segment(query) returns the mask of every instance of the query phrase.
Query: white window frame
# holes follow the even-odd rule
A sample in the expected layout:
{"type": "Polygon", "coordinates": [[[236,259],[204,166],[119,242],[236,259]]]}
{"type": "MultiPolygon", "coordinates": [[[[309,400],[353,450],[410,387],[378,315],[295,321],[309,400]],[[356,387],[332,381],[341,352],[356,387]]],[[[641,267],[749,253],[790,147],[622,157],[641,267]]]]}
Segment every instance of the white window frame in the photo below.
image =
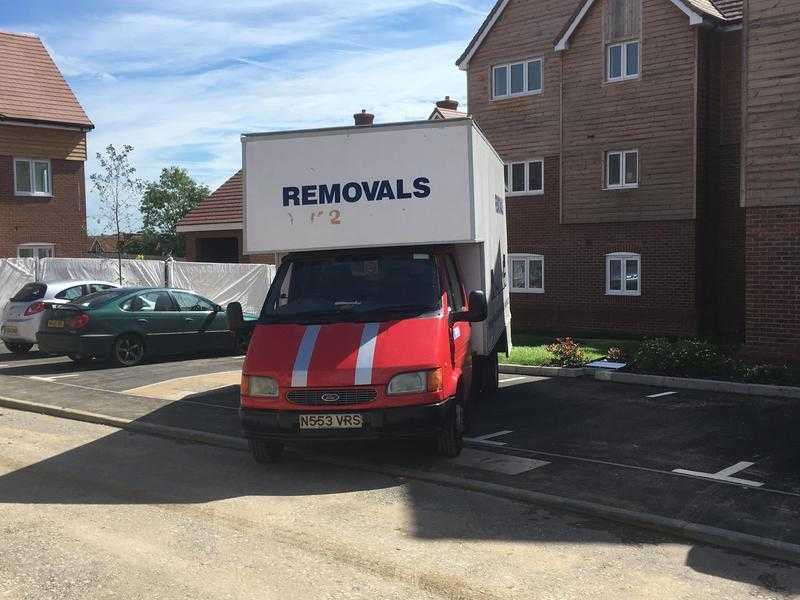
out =
{"type": "Polygon", "coordinates": [[[510,271],[511,293],[545,293],[545,260],[543,255],[533,254],[509,254],[508,259],[510,267],[510,271]],[[530,263],[537,260],[541,262],[542,268],[542,284],[541,288],[534,288],[528,287],[530,280],[530,263]],[[524,275],[525,287],[520,288],[514,287],[514,277],[513,262],[520,260],[524,260],[525,268],[524,275]]]}
{"type": "Polygon", "coordinates": [[[641,255],[637,253],[622,252],[611,253],[606,255],[606,278],[606,295],[637,296],[641,296],[642,280],[641,255]],[[627,262],[631,260],[635,260],[637,264],[637,269],[638,277],[636,290],[627,290],[626,276],[627,268],[627,262]],[[611,290],[611,261],[620,261],[621,286],[621,290],[611,290]]]}
{"type": "Polygon", "coordinates": [[[504,169],[507,174],[507,178],[508,184],[506,192],[506,197],[537,195],[544,195],[545,180],[544,159],[536,158],[523,161],[512,161],[504,164],[504,169]],[[525,189],[521,191],[513,191],[513,166],[523,164],[525,169],[525,189]],[[530,166],[533,162],[541,164],[542,174],[542,185],[541,189],[530,189],[530,166]]]}
{"type": "Polygon", "coordinates": [[[606,57],[607,81],[613,83],[637,79],[641,77],[642,57],[642,48],[640,39],[636,39],[623,42],[608,44],[606,47],[606,57]],[[634,44],[638,44],[638,68],[636,73],[632,75],[627,74],[627,47],[634,44]],[[611,49],[617,47],[621,47],[621,77],[611,77],[611,49]]]}
{"type": "Polygon", "coordinates": [[[605,179],[605,190],[635,189],[639,187],[640,175],[640,161],[638,149],[628,149],[626,150],[610,150],[605,153],[605,163],[604,167],[605,179]],[[627,162],[629,154],[636,154],[636,174],[637,178],[635,182],[631,183],[626,183],[627,162]],[[620,156],[620,184],[611,184],[611,156],[620,156]]]}
{"type": "Polygon", "coordinates": [[[490,86],[491,84],[490,96],[492,100],[498,100],[530,95],[535,95],[543,93],[544,81],[544,60],[542,56],[537,58],[517,61],[501,64],[493,65],[490,70],[490,86]],[[511,93],[511,67],[519,64],[523,64],[523,92],[511,93]],[[538,62],[540,65],[541,80],[539,89],[528,90],[528,83],[529,64],[538,62]],[[495,94],[495,71],[501,68],[506,68],[506,94],[495,94]]]}
{"type": "Polygon", "coordinates": [[[52,167],[50,159],[35,159],[20,157],[14,157],[13,162],[14,186],[14,195],[19,196],[52,197],[52,167]],[[39,192],[35,191],[35,171],[34,167],[35,163],[47,163],[47,192],[39,192]],[[18,162],[26,162],[29,164],[30,184],[31,191],[27,191],[19,190],[18,185],[17,169],[16,168],[18,162]]]}
{"type": "Polygon", "coordinates": [[[42,249],[49,251],[49,257],[55,257],[55,253],[54,244],[50,243],[26,243],[17,245],[17,258],[23,258],[20,254],[22,250],[30,250],[33,254],[32,258],[39,259],[39,250],[42,249]]]}

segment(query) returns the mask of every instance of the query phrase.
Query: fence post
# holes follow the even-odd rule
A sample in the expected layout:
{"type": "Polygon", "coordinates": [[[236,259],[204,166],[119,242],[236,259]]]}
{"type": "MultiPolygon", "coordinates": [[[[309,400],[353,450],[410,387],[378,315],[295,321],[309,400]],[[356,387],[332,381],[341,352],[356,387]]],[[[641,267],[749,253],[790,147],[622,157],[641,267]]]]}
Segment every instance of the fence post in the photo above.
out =
{"type": "Polygon", "coordinates": [[[169,288],[173,287],[172,284],[172,264],[174,261],[173,257],[169,256],[164,262],[164,273],[165,287],[169,288]]]}

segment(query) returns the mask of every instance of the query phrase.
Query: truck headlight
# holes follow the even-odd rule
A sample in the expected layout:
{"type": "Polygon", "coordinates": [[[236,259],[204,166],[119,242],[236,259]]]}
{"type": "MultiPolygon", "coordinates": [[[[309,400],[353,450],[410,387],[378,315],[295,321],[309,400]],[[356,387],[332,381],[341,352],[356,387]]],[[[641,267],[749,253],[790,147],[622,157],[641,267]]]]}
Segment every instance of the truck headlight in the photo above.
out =
{"type": "Polygon", "coordinates": [[[242,375],[241,392],[244,396],[256,397],[277,398],[279,395],[279,389],[277,381],[271,377],[242,375]]]}
{"type": "Polygon", "coordinates": [[[387,395],[397,395],[441,391],[442,383],[442,374],[441,369],[433,369],[414,372],[404,373],[394,376],[389,382],[387,389],[387,395]]]}

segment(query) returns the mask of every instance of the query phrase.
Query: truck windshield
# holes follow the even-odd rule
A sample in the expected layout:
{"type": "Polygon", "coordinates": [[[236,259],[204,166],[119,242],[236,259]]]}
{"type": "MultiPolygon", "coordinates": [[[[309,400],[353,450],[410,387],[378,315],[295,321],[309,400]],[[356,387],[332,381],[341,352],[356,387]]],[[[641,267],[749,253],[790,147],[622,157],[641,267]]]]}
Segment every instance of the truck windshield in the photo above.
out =
{"type": "Polygon", "coordinates": [[[441,303],[441,293],[434,258],[429,254],[412,254],[406,255],[376,255],[297,259],[283,265],[271,287],[260,318],[270,322],[318,322],[364,320],[377,320],[384,316],[418,314],[438,309],[441,303]]]}

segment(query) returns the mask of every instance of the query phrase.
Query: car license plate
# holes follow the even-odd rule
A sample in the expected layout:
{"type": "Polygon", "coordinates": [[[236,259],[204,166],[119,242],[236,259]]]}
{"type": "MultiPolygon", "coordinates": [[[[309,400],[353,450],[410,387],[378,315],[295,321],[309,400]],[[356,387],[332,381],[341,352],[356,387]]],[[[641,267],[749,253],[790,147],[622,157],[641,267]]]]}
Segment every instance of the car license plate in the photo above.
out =
{"type": "Polygon", "coordinates": [[[300,429],[357,429],[363,427],[363,419],[361,414],[311,414],[309,415],[300,415],[299,420],[300,429]]]}
{"type": "Polygon", "coordinates": [[[47,325],[50,328],[63,328],[64,326],[64,320],[55,319],[52,319],[48,320],[47,325]]]}
{"type": "Polygon", "coordinates": [[[18,328],[15,326],[4,326],[3,325],[1,334],[10,336],[19,334],[18,333],[18,328]]]}

